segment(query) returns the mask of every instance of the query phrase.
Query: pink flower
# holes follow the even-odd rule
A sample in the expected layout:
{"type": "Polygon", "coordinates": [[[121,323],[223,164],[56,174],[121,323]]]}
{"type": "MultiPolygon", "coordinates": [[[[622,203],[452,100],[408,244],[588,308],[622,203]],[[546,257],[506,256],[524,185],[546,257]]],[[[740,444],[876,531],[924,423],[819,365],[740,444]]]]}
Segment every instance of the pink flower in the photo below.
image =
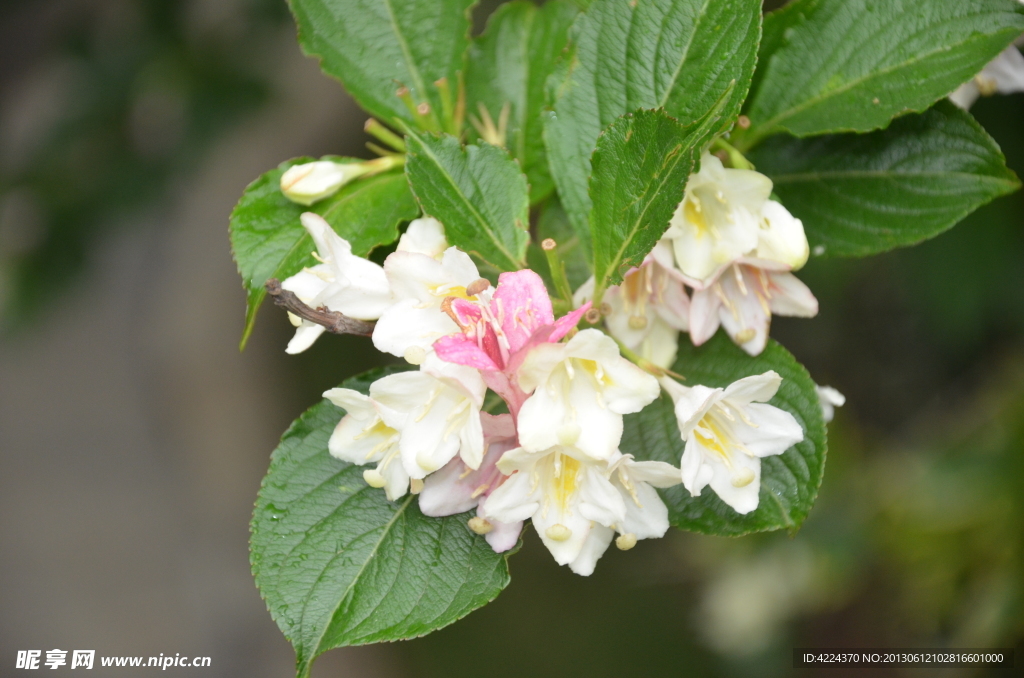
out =
{"type": "Polygon", "coordinates": [[[461,332],[439,338],[432,347],[442,360],[479,369],[488,386],[506,400],[514,418],[526,397],[516,380],[515,373],[529,349],[538,344],[557,342],[572,330],[590,307],[589,303],[557,320],[554,319],[551,301],[541,278],[531,270],[501,273],[497,288],[488,304],[452,297],[446,299],[443,308],[460,328],[461,332]]]}

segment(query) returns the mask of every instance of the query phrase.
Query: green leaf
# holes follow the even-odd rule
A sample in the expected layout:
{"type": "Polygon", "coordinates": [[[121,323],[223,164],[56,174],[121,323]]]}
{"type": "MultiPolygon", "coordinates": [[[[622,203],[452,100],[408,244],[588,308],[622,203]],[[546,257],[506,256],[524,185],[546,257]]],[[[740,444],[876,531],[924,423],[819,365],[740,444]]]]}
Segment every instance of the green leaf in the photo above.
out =
{"type": "Polygon", "coordinates": [[[1019,188],[1021,183],[1007,166],[998,146],[969,114],[944,101],[922,114],[913,114],[896,119],[888,129],[864,135],[850,134],[798,139],[785,135],[770,138],[751,153],[750,159],[773,180],[775,192],[793,214],[802,220],[814,253],[841,256],[863,256],[915,243],[945,231],[981,205],[1019,188]]]}
{"type": "Polygon", "coordinates": [[[518,270],[524,266],[525,252],[529,237],[527,230],[529,205],[527,181],[514,160],[502,149],[484,143],[462,147],[458,140],[449,135],[420,134],[407,129],[407,157],[406,170],[412,190],[426,214],[439,220],[444,226],[449,243],[480,258],[500,271],[518,270]]]}
{"type": "Polygon", "coordinates": [[[866,132],[886,126],[893,117],[909,111],[922,111],[972,77],[1024,30],[1024,7],[1016,0],[884,0],[797,0],[765,19],[765,42],[757,88],[752,94],[748,114],[755,126],[738,143],[746,149],[767,135],[785,130],[798,136],[845,131],[866,132]]]}
{"type": "MultiPolygon", "coordinates": [[[[284,279],[317,262],[310,253],[316,248],[298,219],[303,212],[311,211],[322,215],[340,236],[348,240],[357,256],[365,256],[375,247],[392,242],[398,238],[397,224],[415,218],[420,213],[402,172],[390,172],[357,180],[345,186],[336,195],[307,207],[290,202],[280,191],[280,176],[291,166],[312,161],[312,158],[298,158],[281,164],[277,169],[267,172],[247,187],[231,216],[229,229],[234,257],[247,292],[247,307],[241,347],[245,345],[254,325],[257,312],[266,295],[264,284],[270,278],[284,279]]],[[[328,157],[337,162],[358,162],[353,159],[328,157]]]]}
{"type": "Polygon", "coordinates": [[[415,104],[429,103],[432,117],[443,110],[440,94],[434,82],[445,77],[454,90],[469,41],[469,12],[476,0],[289,0],[299,28],[299,41],[305,53],[319,58],[323,70],[340,81],[361,106],[372,115],[392,123],[398,120],[420,124],[394,92],[401,86],[408,87],[415,104]]]}
{"type": "Polygon", "coordinates": [[[664,233],[675,210],[683,198],[688,177],[695,168],[701,134],[693,134],[661,110],[641,110],[618,118],[600,135],[593,157],[593,173],[590,183],[590,194],[593,205],[590,221],[596,288],[595,299],[607,286],[619,283],[628,269],[639,264],[664,233]]]}
{"type": "Polygon", "coordinates": [[[572,45],[570,56],[548,82],[555,100],[554,112],[547,117],[544,134],[552,172],[563,204],[583,242],[589,240],[588,216],[591,204],[588,186],[591,158],[599,133],[619,116],[641,108],[664,108],[684,126],[705,118],[710,110],[718,108],[716,124],[709,127],[709,136],[731,125],[745,97],[755,67],[761,15],[761,0],[648,0],[640,3],[621,0],[594,0],[585,15],[579,16],[570,33],[572,45]]]}
{"type": "MultiPolygon", "coordinates": [[[[442,518],[423,517],[413,494],[392,503],[386,500],[383,490],[368,487],[362,477],[363,468],[333,458],[327,450],[328,438],[344,413],[326,399],[303,414],[284,435],[261,487],[251,526],[251,561],[254,577],[273,617],[296,650],[298,677],[308,676],[314,658],[330,648],[418,637],[449,624],[495,598],[510,581],[506,554],[495,554],[484,538],[471,532],[466,524],[472,513],[442,518]]],[[[345,382],[345,386],[366,392],[370,382],[387,373],[379,370],[345,382]]]]}
{"type": "MultiPolygon", "coordinates": [[[[774,370],[784,378],[779,390],[769,403],[791,413],[804,428],[805,439],[781,455],[761,459],[761,483],[758,509],[742,516],[718,498],[709,486],[697,497],[693,497],[681,484],[660,492],[669,510],[669,521],[677,527],[698,533],[728,536],[781,529],[796,530],[807,515],[816,497],[823,475],[826,452],[826,431],[814,383],[804,367],[773,339],[759,356],[751,357],[733,344],[723,331],[697,349],[684,339],[673,370],[686,375],[685,385],[694,386],[724,387],[740,378],[774,370]]],[[[640,413],[625,416],[621,450],[638,458],[663,461],[679,466],[683,445],[670,398],[664,394],[640,413]]]]}
{"type": "Polygon", "coordinates": [[[482,104],[496,124],[504,108],[508,108],[507,148],[520,163],[530,183],[531,203],[537,203],[552,192],[554,185],[549,172],[542,134],[542,110],[546,99],[545,83],[566,47],[569,28],[579,10],[566,0],[555,0],[538,7],[527,0],[516,0],[499,7],[489,19],[486,30],[471,46],[466,81],[466,89],[469,115],[480,117],[478,105],[482,104]]]}

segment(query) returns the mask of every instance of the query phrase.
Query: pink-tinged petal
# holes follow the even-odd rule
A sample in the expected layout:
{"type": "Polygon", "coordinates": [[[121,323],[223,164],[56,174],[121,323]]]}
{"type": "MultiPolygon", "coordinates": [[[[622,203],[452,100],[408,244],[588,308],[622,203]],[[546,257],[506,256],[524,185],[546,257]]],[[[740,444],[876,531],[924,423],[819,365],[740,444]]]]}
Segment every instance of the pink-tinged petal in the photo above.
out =
{"type": "Polygon", "coordinates": [[[463,330],[478,323],[482,317],[482,311],[478,305],[467,300],[456,297],[453,297],[448,307],[450,315],[463,330]]]}
{"type": "Polygon", "coordinates": [[[690,312],[691,304],[683,286],[680,282],[670,279],[664,287],[661,295],[660,304],[655,304],[654,307],[657,313],[668,325],[677,330],[684,331],[689,331],[690,312]]]}
{"type": "Polygon", "coordinates": [[[692,343],[696,346],[700,346],[713,336],[720,326],[719,309],[722,302],[713,289],[706,290],[695,290],[690,304],[689,329],[692,343]]]}
{"type": "Polygon", "coordinates": [[[498,371],[502,369],[495,362],[474,340],[470,339],[463,334],[459,333],[441,337],[433,345],[436,355],[444,361],[466,366],[485,371],[498,371]]]}
{"type": "Polygon", "coordinates": [[[555,324],[544,326],[535,331],[528,340],[517,352],[510,356],[508,363],[505,371],[510,375],[514,375],[518,373],[520,367],[525,359],[533,349],[539,346],[554,343],[551,339],[552,334],[555,330],[555,324]]]}
{"type": "Polygon", "coordinates": [[[484,435],[487,440],[488,444],[503,438],[514,440],[516,435],[515,424],[512,416],[508,414],[492,415],[485,412],[481,412],[481,420],[484,435]]]}
{"type": "Polygon", "coordinates": [[[458,458],[454,458],[439,470],[427,476],[424,481],[424,486],[418,498],[421,512],[429,517],[442,517],[462,513],[471,509],[479,503],[479,498],[473,495],[475,488],[471,483],[460,482],[461,477],[468,467],[458,458]]]}
{"type": "Polygon", "coordinates": [[[773,313],[784,316],[803,317],[814,317],[818,312],[818,302],[808,287],[794,275],[790,273],[769,273],[770,307],[773,313]]]}
{"type": "Polygon", "coordinates": [[[502,553],[511,549],[518,543],[519,537],[523,528],[523,522],[505,523],[491,519],[492,530],[484,537],[495,553],[502,553]]]}
{"type": "Polygon", "coordinates": [[[537,328],[554,322],[552,307],[549,295],[540,276],[531,270],[525,269],[520,271],[501,273],[491,304],[491,310],[501,321],[502,330],[508,339],[510,352],[516,352],[525,344],[537,328]]]}
{"type": "Polygon", "coordinates": [[[554,330],[548,338],[547,342],[556,342],[560,340],[576,327],[579,321],[591,307],[592,303],[588,301],[578,309],[571,312],[565,315],[554,322],[554,330]]]}

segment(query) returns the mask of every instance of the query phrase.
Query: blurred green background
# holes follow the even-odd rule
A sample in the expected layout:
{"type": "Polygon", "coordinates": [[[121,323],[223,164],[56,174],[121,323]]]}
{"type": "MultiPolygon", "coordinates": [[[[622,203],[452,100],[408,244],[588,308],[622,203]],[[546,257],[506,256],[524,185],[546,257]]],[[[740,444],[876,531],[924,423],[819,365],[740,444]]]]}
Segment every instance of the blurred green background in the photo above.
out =
{"type": "MultiPolygon", "coordinates": [[[[227,215],[247,182],[284,159],[300,155],[363,154],[362,114],[336,84],[300,55],[283,0],[8,0],[0,6],[0,537],[0,676],[12,673],[17,649],[95,649],[99,655],[211,655],[210,676],[288,676],[292,653],[264,609],[248,573],[246,522],[271,450],[285,426],[324,391],[379,360],[365,339],[328,337],[300,357],[283,354],[291,326],[277,309],[264,308],[248,350],[237,353],[245,300],[227,248],[227,215]]],[[[1017,647],[1018,665],[1024,661],[1024,199],[1020,192],[981,209],[952,231],[917,247],[863,260],[813,260],[800,274],[822,302],[814,320],[777,319],[772,333],[807,365],[818,382],[836,387],[849,398],[831,426],[827,472],[816,507],[800,532],[725,539],[677,533],[622,554],[612,549],[589,579],[557,567],[533,535],[512,562],[513,583],[494,603],[453,626],[417,641],[328,652],[314,676],[711,676],[864,675],[862,670],[791,669],[793,646],[882,646],[1017,647]]],[[[1024,94],[982,99],[972,111],[1005,150],[1010,167],[1024,175],[1024,94]]],[[[1021,675],[959,669],[929,675],[1021,675]]],[[[917,675],[921,672],[879,669],[871,676],[917,675]]],[[[478,26],[497,2],[478,8],[478,26]]]]}

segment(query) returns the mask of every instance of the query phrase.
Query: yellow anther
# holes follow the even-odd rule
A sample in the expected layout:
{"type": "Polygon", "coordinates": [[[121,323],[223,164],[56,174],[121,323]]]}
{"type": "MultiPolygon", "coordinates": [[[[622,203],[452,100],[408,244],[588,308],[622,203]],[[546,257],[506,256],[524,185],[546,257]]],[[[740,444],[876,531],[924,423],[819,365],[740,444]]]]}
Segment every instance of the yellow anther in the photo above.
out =
{"type": "Polygon", "coordinates": [[[616,538],[615,543],[618,549],[624,551],[632,549],[637,544],[637,536],[633,533],[626,533],[620,535],[616,538]]]}
{"type": "Polygon", "coordinates": [[[469,528],[475,533],[479,535],[484,535],[493,530],[493,524],[487,520],[478,516],[470,519],[468,523],[469,528]]]}
{"type": "Polygon", "coordinates": [[[560,542],[568,540],[572,535],[571,529],[561,524],[555,524],[546,529],[545,534],[549,539],[560,542]]]}
{"type": "Polygon", "coordinates": [[[749,468],[741,468],[731,480],[731,484],[735,487],[740,488],[749,485],[755,478],[754,472],[749,468]]]}
{"type": "Polygon", "coordinates": [[[376,469],[366,469],[363,473],[364,481],[370,486],[376,488],[383,488],[386,484],[383,476],[376,469]]]}

